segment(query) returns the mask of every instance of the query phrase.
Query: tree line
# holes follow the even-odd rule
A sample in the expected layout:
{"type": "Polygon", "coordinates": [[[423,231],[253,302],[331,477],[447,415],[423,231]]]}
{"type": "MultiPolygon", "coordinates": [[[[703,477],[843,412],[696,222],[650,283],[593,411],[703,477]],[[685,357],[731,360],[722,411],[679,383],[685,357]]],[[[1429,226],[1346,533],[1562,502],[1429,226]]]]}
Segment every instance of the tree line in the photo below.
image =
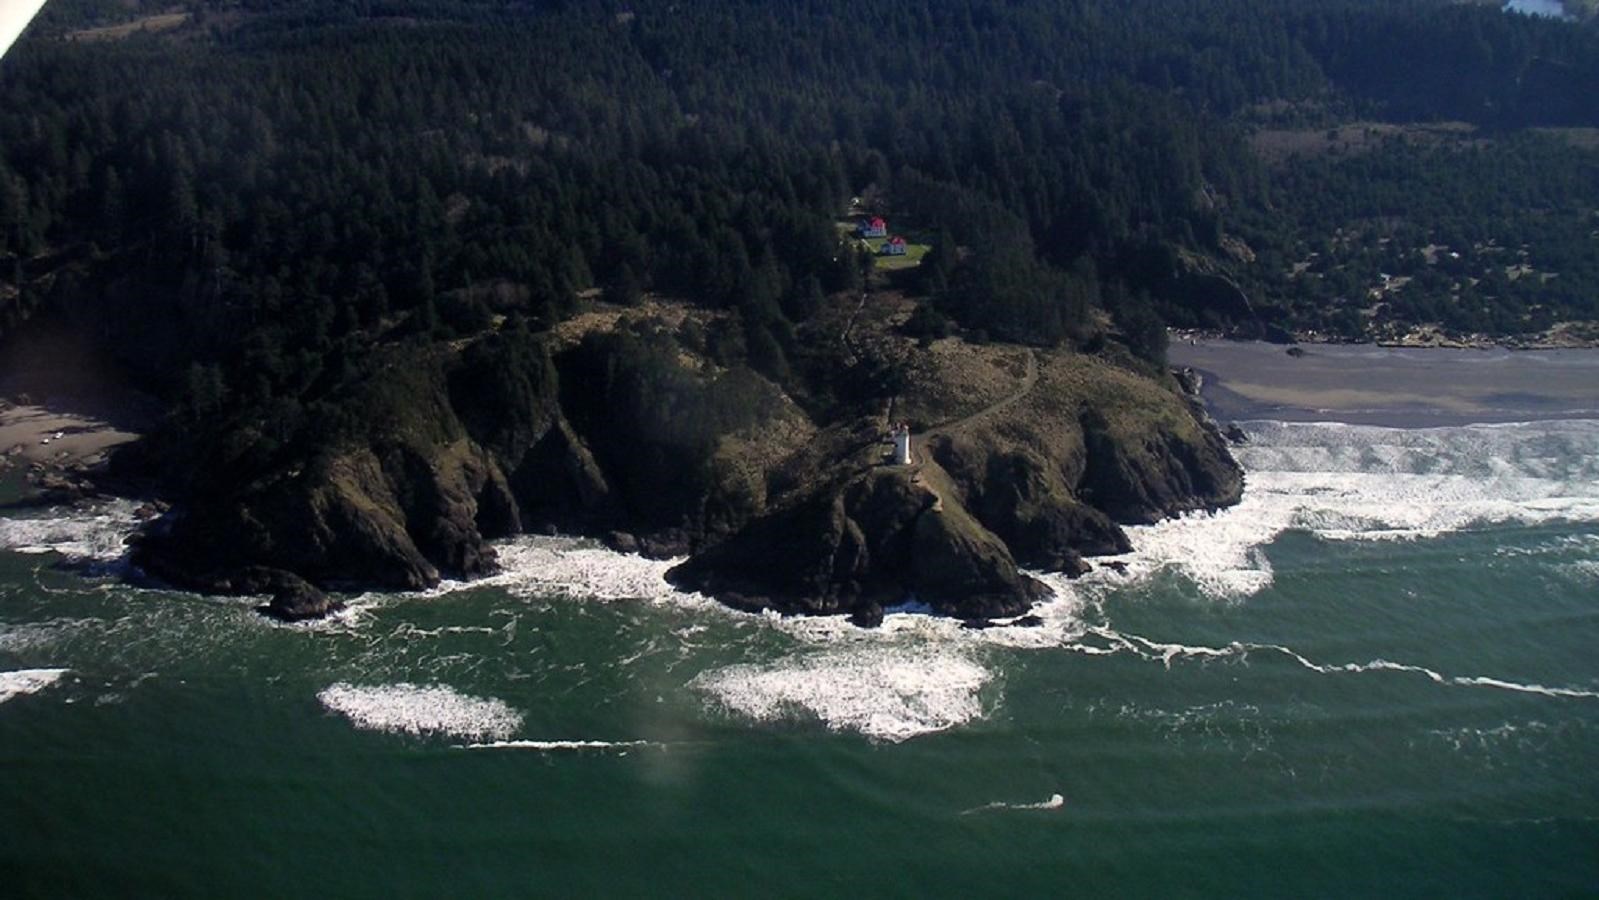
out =
{"type": "Polygon", "coordinates": [[[1157,360],[1164,347],[1161,323],[1236,325],[1245,314],[1216,304],[1174,265],[1209,258],[1258,300],[1246,315],[1275,326],[1359,331],[1365,279],[1411,271],[1415,292],[1390,299],[1385,315],[1508,329],[1560,314],[1593,313],[1594,255],[1574,236],[1593,192],[1594,150],[1521,133],[1528,126],[1599,126],[1599,37],[1590,29],[1433,0],[969,0],[731,2],[573,0],[542,4],[424,0],[194,2],[183,27],[115,42],[68,42],[65,31],[107,21],[115,7],[99,0],[58,0],[0,66],[0,278],[10,279],[0,329],[44,309],[102,335],[143,383],[170,399],[186,429],[249,421],[292,438],[312,410],[372,364],[372,347],[474,335],[497,322],[537,331],[576,313],[590,290],[624,303],[652,290],[734,313],[715,352],[780,382],[795,377],[796,335],[828,295],[859,288],[864,268],[834,227],[851,198],[866,195],[938,240],[932,258],[905,286],[928,297],[921,327],[959,326],[998,339],[1091,347],[1108,335],[1157,360]],[[1368,154],[1264,166],[1248,138],[1265,115],[1319,125],[1328,116],[1473,122],[1483,146],[1431,150],[1401,143],[1368,154]],[[1534,297],[1533,281],[1474,278],[1467,293],[1419,289],[1443,269],[1383,255],[1396,239],[1468,248],[1489,239],[1533,247],[1559,275],[1534,297]],[[1227,262],[1232,240],[1246,241],[1257,262],[1227,262]],[[1323,263],[1306,277],[1284,275],[1313,252],[1323,263]]]}

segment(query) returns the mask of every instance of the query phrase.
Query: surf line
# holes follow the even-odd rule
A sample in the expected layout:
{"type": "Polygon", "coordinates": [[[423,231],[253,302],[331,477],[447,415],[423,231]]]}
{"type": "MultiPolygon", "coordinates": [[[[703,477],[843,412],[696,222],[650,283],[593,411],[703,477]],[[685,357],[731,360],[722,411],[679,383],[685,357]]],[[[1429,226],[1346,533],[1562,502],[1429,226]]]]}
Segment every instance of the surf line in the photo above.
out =
{"type": "Polygon", "coordinates": [[[1348,663],[1336,665],[1319,664],[1291,649],[1280,645],[1234,642],[1224,647],[1209,647],[1157,642],[1137,635],[1125,634],[1104,626],[1093,626],[1086,631],[1113,643],[1112,651],[1122,649],[1149,660],[1160,660],[1169,669],[1174,658],[1235,658],[1243,662],[1251,652],[1275,652],[1286,656],[1305,668],[1323,674],[1338,674],[1388,671],[1419,674],[1440,685],[1464,687],[1482,687],[1568,699],[1599,699],[1599,691],[1521,683],[1485,676],[1450,676],[1422,666],[1379,659],[1364,663],[1348,663]]]}
{"type": "Polygon", "coordinates": [[[481,750],[523,750],[546,751],[619,750],[641,747],[667,748],[668,744],[644,740],[617,741],[585,740],[506,740],[455,745],[456,749],[481,750]]]}

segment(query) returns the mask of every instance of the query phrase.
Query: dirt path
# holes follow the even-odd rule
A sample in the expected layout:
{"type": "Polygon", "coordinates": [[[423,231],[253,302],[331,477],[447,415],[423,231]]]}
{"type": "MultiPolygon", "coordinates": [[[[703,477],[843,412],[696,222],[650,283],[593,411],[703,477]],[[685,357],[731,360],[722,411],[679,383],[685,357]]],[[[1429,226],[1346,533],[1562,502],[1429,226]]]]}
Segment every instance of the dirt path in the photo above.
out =
{"type": "Polygon", "coordinates": [[[852,357],[859,357],[851,341],[851,335],[857,319],[864,310],[871,295],[870,289],[864,289],[859,302],[848,318],[841,334],[841,344],[852,357]]]}
{"type": "Polygon", "coordinates": [[[1039,372],[1036,353],[1030,349],[1026,351],[1026,368],[1021,382],[1016,391],[964,417],[936,425],[912,435],[911,445],[913,461],[927,458],[925,447],[927,441],[935,435],[957,433],[967,429],[980,420],[1008,408],[1021,400],[1031,392],[1039,380],[1039,372]]]}

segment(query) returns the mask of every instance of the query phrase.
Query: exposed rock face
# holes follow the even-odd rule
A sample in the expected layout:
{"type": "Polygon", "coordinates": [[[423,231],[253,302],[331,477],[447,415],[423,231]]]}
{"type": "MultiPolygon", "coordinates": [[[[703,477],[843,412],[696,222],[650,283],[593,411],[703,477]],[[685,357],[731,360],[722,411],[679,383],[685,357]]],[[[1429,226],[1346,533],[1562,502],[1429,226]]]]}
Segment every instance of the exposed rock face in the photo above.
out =
{"type": "Polygon", "coordinates": [[[271,586],[272,597],[269,603],[257,610],[263,614],[281,621],[294,622],[322,618],[341,611],[345,608],[343,603],[330,597],[317,588],[289,573],[283,573],[271,586]]]}
{"type": "Polygon", "coordinates": [[[1148,524],[1190,509],[1237,502],[1242,490],[1242,476],[1226,450],[1225,441],[1213,431],[1199,429],[1196,437],[1163,430],[1137,435],[1121,434],[1093,412],[1086,414],[1083,428],[1087,463],[1077,492],[1114,520],[1126,524],[1148,524]]]}
{"type": "Polygon", "coordinates": [[[438,448],[431,459],[408,447],[356,449],[321,461],[296,475],[264,483],[230,502],[193,504],[163,532],[148,535],[134,554],[136,563],[182,585],[232,593],[253,593],[257,591],[225,587],[238,580],[233,571],[258,564],[295,573],[322,584],[347,584],[413,591],[438,584],[441,574],[470,578],[494,571],[494,552],[485,539],[515,533],[519,525],[518,507],[495,463],[465,441],[438,448]]]}
{"type": "Polygon", "coordinates": [[[1131,549],[1121,524],[1140,524],[1189,510],[1230,505],[1241,497],[1242,475],[1213,426],[1175,390],[1098,360],[1069,354],[1044,354],[1036,386],[1010,409],[971,421],[959,430],[929,437],[927,448],[953,480],[958,495],[977,518],[1004,540],[1021,565],[1076,575],[1087,569],[1081,557],[1122,553],[1131,549]]]}
{"type": "MultiPolygon", "coordinates": [[[[158,527],[149,529],[135,549],[134,561],[150,572],[185,587],[225,593],[264,593],[258,580],[237,575],[258,565],[293,573],[319,585],[411,590],[435,586],[443,576],[469,579],[495,570],[495,553],[487,541],[523,531],[524,507],[505,472],[538,455],[546,491],[525,492],[540,513],[550,513],[566,499],[561,493],[563,471],[583,472],[585,461],[557,438],[545,440],[563,425],[552,384],[542,397],[531,391],[503,419],[521,426],[517,433],[485,432],[479,441],[461,421],[479,410],[448,397],[446,371],[423,360],[409,360],[411,384],[384,409],[377,399],[367,403],[373,419],[386,425],[366,443],[347,442],[323,449],[297,467],[278,467],[226,495],[201,491],[158,527]]],[[[505,398],[476,395],[477,403],[505,398]]],[[[536,357],[532,365],[548,364],[547,357],[536,357]]]]}
{"type": "Polygon", "coordinates": [[[1019,572],[1005,544],[955,504],[948,504],[915,467],[879,467],[831,489],[819,491],[791,508],[772,514],[669,572],[668,579],[685,588],[705,592],[737,608],[813,614],[850,613],[866,623],[880,621],[882,607],[913,597],[944,614],[967,618],[1018,615],[1048,591],[1039,582],[1019,572]]]}
{"type": "Polygon", "coordinates": [[[404,358],[347,401],[365,412],[369,432],[271,467],[227,492],[199,493],[141,537],[134,559],[153,575],[202,591],[272,595],[265,613],[290,620],[327,614],[338,606],[321,591],[330,587],[427,588],[445,577],[469,578],[495,570],[494,538],[550,528],[604,536],[614,548],[660,557],[690,555],[668,578],[739,608],[813,614],[848,614],[861,625],[880,622],[883,608],[914,597],[939,613],[974,621],[1021,615],[1047,591],[1020,566],[1080,575],[1084,556],[1125,552],[1129,544],[1119,525],[1237,501],[1243,480],[1222,439],[1176,388],[1091,356],[946,345],[945,358],[987,354],[997,373],[974,403],[959,376],[922,378],[903,402],[912,411],[954,410],[942,420],[917,421],[914,465],[884,466],[880,417],[860,416],[821,429],[773,384],[748,370],[722,370],[684,351],[670,336],[641,331],[593,335],[554,354],[541,336],[480,342],[455,356],[404,358]]]}
{"type": "Polygon", "coordinates": [[[730,534],[764,509],[766,471],[745,461],[783,458],[814,429],[777,389],[750,373],[699,373],[683,367],[677,354],[602,343],[570,349],[562,360],[573,383],[585,385],[563,404],[559,369],[543,338],[527,336],[472,347],[458,359],[414,348],[348,399],[372,423],[364,440],[346,439],[225,491],[201,490],[138,541],[133,558],[145,571],[186,588],[223,593],[274,593],[275,587],[239,573],[264,565],[322,586],[412,590],[432,587],[443,577],[470,578],[496,570],[491,540],[535,529],[618,534],[632,549],[658,556],[680,555],[709,535],[730,534]],[[751,453],[743,434],[762,432],[777,434],[751,453]],[[586,437],[574,424],[568,409],[589,429],[586,437]],[[665,383],[671,395],[649,393],[665,383]],[[685,414],[703,420],[682,426],[685,414]]]}
{"type": "MultiPolygon", "coordinates": [[[[1029,363],[1011,393],[994,392],[974,411],[954,397],[911,397],[911,409],[950,409],[969,413],[924,429],[913,466],[885,467],[878,447],[849,452],[869,426],[825,436],[813,444],[824,459],[845,460],[855,473],[838,479],[800,478],[771,514],[671,571],[667,577],[683,588],[705,592],[737,607],[797,613],[849,613],[859,625],[879,622],[882,608],[913,596],[943,613],[972,621],[1021,614],[1046,591],[1017,565],[1076,575],[1088,570],[1082,555],[1116,554],[1131,549],[1121,524],[1142,523],[1187,510],[1233,504],[1241,494],[1242,476],[1218,433],[1177,390],[1096,359],[1050,352],[1029,363]]],[[[915,390],[956,394],[963,388],[959,379],[931,378],[915,390]]]]}
{"type": "Polygon", "coordinates": [[[938,436],[928,443],[934,458],[951,473],[975,516],[1001,536],[1020,561],[1032,567],[1076,575],[1087,570],[1080,556],[1126,552],[1130,548],[1124,534],[1100,511],[1076,500],[1075,486],[1082,481],[1084,457],[1080,441],[1062,446],[1043,443],[1030,447],[1009,447],[994,444],[989,434],[938,436]]]}

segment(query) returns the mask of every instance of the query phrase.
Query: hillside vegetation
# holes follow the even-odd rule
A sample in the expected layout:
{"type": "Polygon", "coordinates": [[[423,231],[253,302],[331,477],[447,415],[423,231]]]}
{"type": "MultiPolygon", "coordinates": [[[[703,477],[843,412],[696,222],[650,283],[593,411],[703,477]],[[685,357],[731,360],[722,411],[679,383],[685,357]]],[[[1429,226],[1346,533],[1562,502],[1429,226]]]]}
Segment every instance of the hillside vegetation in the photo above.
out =
{"type": "MultiPolygon", "coordinates": [[[[170,410],[159,430],[121,465],[187,502],[194,525],[174,524],[170,542],[198,547],[212,531],[255,536],[227,559],[265,558],[314,579],[412,584],[487,567],[480,537],[544,524],[645,534],[660,549],[709,547],[760,516],[783,486],[736,450],[758,436],[851,433],[897,397],[913,405],[917,356],[953,338],[962,358],[996,342],[1053,359],[1042,372],[1101,372],[1121,403],[1078,413],[1083,454],[1048,491],[1129,522],[1228,497],[1226,478],[1192,479],[1170,496],[1130,487],[1158,468],[1212,471],[1199,431],[1173,418],[1136,454],[1120,445],[1150,432],[1117,424],[1149,407],[1193,418],[1164,384],[1146,398],[1129,378],[1160,379],[1168,324],[1268,337],[1398,335],[1423,325],[1512,336],[1599,317],[1599,154],[1584,130],[1599,127],[1599,35],[1591,28],[1438,0],[984,0],[509,3],[466,0],[246,0],[166,6],[57,0],[0,65],[0,339],[19,341],[40,324],[81,333],[170,410]],[[917,257],[880,266],[837,227],[854,214],[877,214],[916,236],[917,257]],[[601,301],[610,309],[672,308],[670,322],[611,314],[606,328],[572,328],[601,301]],[[303,549],[285,546],[286,523],[310,517],[327,525],[303,549]],[[858,333],[851,324],[888,296],[898,314],[858,333]]],[[[979,481],[963,435],[926,438],[954,493],[975,498],[979,481]]],[[[1042,439],[994,431],[980,443],[1031,460],[1042,439]]]]}

